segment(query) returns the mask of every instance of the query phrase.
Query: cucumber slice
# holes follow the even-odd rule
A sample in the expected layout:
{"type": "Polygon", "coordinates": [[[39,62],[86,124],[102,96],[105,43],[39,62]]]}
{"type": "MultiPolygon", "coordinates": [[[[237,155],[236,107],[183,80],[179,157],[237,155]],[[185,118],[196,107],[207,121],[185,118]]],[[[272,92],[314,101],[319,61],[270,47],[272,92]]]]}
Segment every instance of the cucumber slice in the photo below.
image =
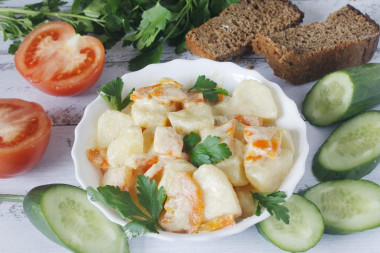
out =
{"type": "Polygon", "coordinates": [[[324,218],[325,224],[325,233],[334,234],[346,234],[375,228],[380,226],[380,186],[370,181],[362,180],[355,180],[347,179],[345,180],[331,181],[318,184],[312,187],[306,191],[304,196],[315,204],[320,210],[324,218]]]}
{"type": "Polygon", "coordinates": [[[324,143],[314,157],[312,168],[314,175],[321,181],[325,181],[343,179],[359,179],[368,174],[375,168],[380,160],[380,111],[370,111],[358,115],[344,123],[335,130],[324,143]]]}
{"type": "Polygon", "coordinates": [[[347,118],[380,104],[380,63],[370,63],[347,69],[337,71],[327,75],[317,82],[309,92],[306,97],[303,103],[302,110],[305,117],[311,124],[319,126],[326,126],[347,118]]]}
{"type": "Polygon", "coordinates": [[[321,238],[324,230],[324,224],[322,215],[318,208],[310,201],[299,195],[293,194],[284,204],[289,210],[290,221],[288,225],[272,216],[256,225],[259,231],[263,236],[281,249],[291,252],[303,252],[315,246],[321,238]]]}
{"type": "Polygon", "coordinates": [[[37,187],[31,190],[26,196],[23,203],[24,212],[34,226],[40,230],[43,234],[56,243],[69,249],[75,252],[129,252],[129,246],[128,241],[121,226],[111,222],[88,200],[86,191],[73,186],[61,184],[51,184],[37,187]]]}

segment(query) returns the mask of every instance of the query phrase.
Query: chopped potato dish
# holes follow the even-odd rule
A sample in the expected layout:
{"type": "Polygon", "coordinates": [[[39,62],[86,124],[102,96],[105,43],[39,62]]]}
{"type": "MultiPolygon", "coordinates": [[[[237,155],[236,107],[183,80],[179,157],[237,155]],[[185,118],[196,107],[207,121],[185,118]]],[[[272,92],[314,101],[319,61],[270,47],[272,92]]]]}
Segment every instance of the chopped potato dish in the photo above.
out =
{"type": "Polygon", "coordinates": [[[137,176],[142,174],[156,181],[158,186],[164,188],[166,197],[160,219],[160,224],[166,231],[182,233],[195,233],[205,231],[212,231],[234,224],[237,218],[244,218],[254,214],[254,204],[250,192],[273,192],[277,190],[293,165],[295,151],[290,131],[276,126],[276,120],[279,114],[275,99],[270,88],[256,80],[246,80],[240,83],[230,95],[217,94],[218,101],[209,101],[204,93],[196,90],[186,91],[180,83],[169,79],[163,79],[155,84],[134,90],[130,97],[133,103],[120,112],[109,108],[99,118],[97,124],[97,146],[86,151],[89,159],[102,174],[100,185],[112,185],[130,193],[136,200],[136,184],[137,176]]]}

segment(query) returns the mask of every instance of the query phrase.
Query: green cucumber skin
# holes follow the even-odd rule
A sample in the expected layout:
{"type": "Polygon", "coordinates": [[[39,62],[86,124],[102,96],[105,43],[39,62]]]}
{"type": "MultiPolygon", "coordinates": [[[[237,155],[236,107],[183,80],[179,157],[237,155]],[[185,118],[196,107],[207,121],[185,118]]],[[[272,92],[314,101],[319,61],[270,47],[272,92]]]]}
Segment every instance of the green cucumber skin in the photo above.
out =
{"type": "MultiPolygon", "coordinates": [[[[362,229],[356,230],[345,229],[333,227],[326,224],[326,219],[325,222],[325,228],[324,232],[325,234],[338,235],[346,235],[364,231],[380,227],[380,222],[379,224],[375,224],[372,226],[367,227],[362,229]]],[[[360,179],[361,180],[348,179],[345,179],[341,180],[334,181],[335,183],[346,182],[354,181],[358,181],[378,187],[380,187],[380,186],[373,182],[368,180],[364,180],[360,179]]],[[[304,192],[303,191],[303,196],[308,199],[307,195],[312,191],[312,189],[319,186],[330,182],[322,182],[320,183],[315,185],[311,187],[304,192]]],[[[318,207],[316,204],[315,205],[318,207]]]]}
{"type": "Polygon", "coordinates": [[[40,231],[48,238],[54,242],[70,250],[56,235],[54,231],[53,231],[43,215],[40,202],[44,193],[51,188],[55,187],[68,186],[63,184],[51,184],[47,185],[39,186],[29,191],[25,197],[23,203],[23,208],[26,215],[33,225],[40,231]]]}
{"type": "Polygon", "coordinates": [[[355,167],[348,168],[345,170],[335,171],[328,168],[320,161],[319,157],[320,153],[324,146],[328,141],[334,134],[336,132],[343,126],[351,120],[355,120],[356,118],[367,114],[376,113],[380,113],[380,111],[372,110],[374,111],[370,111],[364,112],[358,115],[346,122],[345,122],[336,128],[325,141],[318,150],[316,154],[314,155],[312,163],[312,171],[314,175],[319,181],[323,182],[332,180],[351,179],[360,179],[370,173],[376,168],[380,161],[380,155],[374,158],[359,166],[355,167]]]}
{"type": "Polygon", "coordinates": [[[312,124],[316,126],[327,126],[345,119],[347,119],[359,113],[374,107],[380,103],[380,63],[370,63],[362,65],[342,70],[337,71],[327,75],[314,85],[312,89],[308,93],[305,98],[303,102],[302,109],[303,114],[308,120],[312,124]],[[318,84],[320,82],[329,77],[329,75],[340,72],[347,74],[354,86],[353,94],[352,99],[350,105],[344,113],[333,122],[326,124],[322,124],[308,117],[304,110],[306,102],[308,98],[311,94],[313,90],[318,84]]]}
{"type": "Polygon", "coordinates": [[[314,156],[312,164],[312,171],[315,177],[321,182],[329,181],[333,180],[350,179],[360,179],[365,176],[372,172],[377,166],[380,161],[380,157],[377,158],[359,166],[360,167],[350,168],[344,171],[335,171],[327,168],[321,163],[319,159],[319,155],[321,147],[314,156]]]}
{"type": "MultiPolygon", "coordinates": [[[[83,192],[87,200],[87,192],[80,188],[75,186],[64,184],[50,184],[48,185],[44,185],[33,188],[25,197],[23,203],[23,208],[25,213],[32,224],[48,238],[59,245],[71,251],[76,252],[82,252],[69,244],[65,243],[53,229],[46,218],[42,209],[41,201],[43,201],[44,195],[55,188],[61,189],[64,187],[77,190],[76,191],[83,192]]],[[[124,248],[123,252],[129,253],[129,245],[126,235],[123,244],[124,248]]],[[[120,234],[124,234],[123,228],[119,225],[120,234]]],[[[88,205],[92,205],[89,201],[88,205]]]]}

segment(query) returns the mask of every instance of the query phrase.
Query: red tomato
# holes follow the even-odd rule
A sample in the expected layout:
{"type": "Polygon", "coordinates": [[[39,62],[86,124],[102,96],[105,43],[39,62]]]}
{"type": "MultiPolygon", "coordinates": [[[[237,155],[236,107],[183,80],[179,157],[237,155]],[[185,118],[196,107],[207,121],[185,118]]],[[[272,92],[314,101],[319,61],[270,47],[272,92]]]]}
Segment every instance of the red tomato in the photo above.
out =
{"type": "Polygon", "coordinates": [[[19,99],[0,99],[0,178],[7,178],[28,171],[38,163],[42,157],[49,143],[52,121],[49,119],[41,105],[19,99]]]}
{"type": "Polygon", "coordinates": [[[103,45],[97,38],[90,36],[81,36],[75,32],[74,28],[68,23],[57,21],[53,21],[40,26],[30,33],[23,41],[20,45],[15,55],[15,65],[20,74],[36,87],[47,94],[59,96],[70,96],[78,94],[86,90],[96,83],[102,72],[104,65],[104,60],[105,54],[103,45]]]}

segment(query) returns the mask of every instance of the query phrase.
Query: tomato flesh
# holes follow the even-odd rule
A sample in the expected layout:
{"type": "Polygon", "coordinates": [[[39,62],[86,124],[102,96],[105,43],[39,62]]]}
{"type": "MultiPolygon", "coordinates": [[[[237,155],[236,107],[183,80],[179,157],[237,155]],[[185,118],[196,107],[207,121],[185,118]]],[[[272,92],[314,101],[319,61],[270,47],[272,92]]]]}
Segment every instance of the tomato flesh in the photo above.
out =
{"type": "Polygon", "coordinates": [[[93,36],[81,36],[75,33],[74,28],[68,23],[57,21],[53,21],[40,26],[29,34],[20,45],[15,55],[15,65],[20,74],[25,78],[33,85],[42,91],[51,95],[62,96],[69,96],[76,95],[86,90],[96,83],[102,72],[104,67],[104,48],[101,42],[93,36]]]}
{"type": "Polygon", "coordinates": [[[17,175],[26,172],[35,166],[40,160],[45,152],[49,142],[52,123],[41,106],[37,103],[25,101],[20,99],[0,99],[0,178],[5,178],[17,175]]]}

